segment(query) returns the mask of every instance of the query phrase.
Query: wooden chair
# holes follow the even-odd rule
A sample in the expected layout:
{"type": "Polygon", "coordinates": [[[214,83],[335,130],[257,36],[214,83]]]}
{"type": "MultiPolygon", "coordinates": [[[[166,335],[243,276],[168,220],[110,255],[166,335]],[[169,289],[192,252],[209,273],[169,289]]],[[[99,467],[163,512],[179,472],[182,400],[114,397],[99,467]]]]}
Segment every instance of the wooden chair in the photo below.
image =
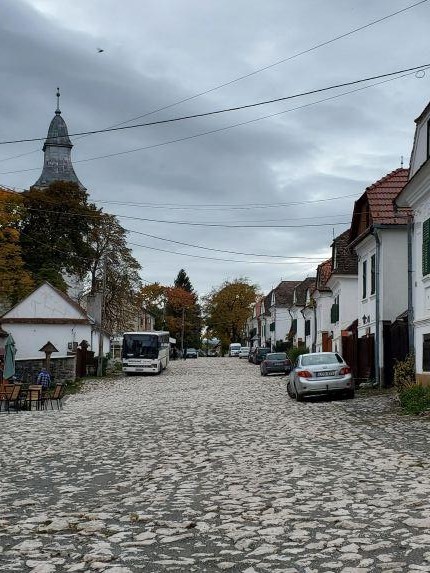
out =
{"type": "Polygon", "coordinates": [[[51,405],[51,409],[54,409],[52,403],[56,401],[58,410],[60,410],[62,406],[62,398],[64,397],[65,389],[65,385],[60,383],[57,383],[51,393],[47,396],[46,400],[46,404],[49,401],[51,405]]]}
{"type": "Polygon", "coordinates": [[[25,398],[25,407],[31,410],[34,402],[36,405],[36,409],[39,410],[42,406],[42,385],[29,385],[27,390],[27,394],[25,398]]]}
{"type": "Polygon", "coordinates": [[[0,411],[3,402],[5,406],[5,409],[9,414],[11,405],[14,407],[15,411],[19,411],[20,402],[21,384],[5,384],[3,390],[0,403],[0,411]]]}

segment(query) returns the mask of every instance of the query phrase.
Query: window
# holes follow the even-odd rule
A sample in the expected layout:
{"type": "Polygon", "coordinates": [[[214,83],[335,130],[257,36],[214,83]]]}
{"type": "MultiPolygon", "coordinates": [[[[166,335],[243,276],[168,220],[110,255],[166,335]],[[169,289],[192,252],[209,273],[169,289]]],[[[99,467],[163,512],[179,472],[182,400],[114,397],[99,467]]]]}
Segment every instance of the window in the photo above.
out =
{"type": "Polygon", "coordinates": [[[363,261],[362,268],[362,299],[366,298],[367,294],[367,261],[363,261]]]}
{"type": "Polygon", "coordinates": [[[371,289],[370,293],[371,295],[375,294],[376,290],[376,254],[371,255],[371,289]]]}
{"type": "Polygon", "coordinates": [[[337,295],[334,300],[334,303],[331,308],[331,324],[336,324],[339,320],[339,295],[337,295]]]}
{"type": "Polygon", "coordinates": [[[423,337],[423,355],[422,364],[423,372],[430,372],[430,334],[424,334],[423,337]]]}
{"type": "Polygon", "coordinates": [[[292,321],[291,328],[291,332],[294,336],[297,332],[297,319],[293,319],[292,321]]]}
{"type": "Polygon", "coordinates": [[[423,228],[422,251],[422,272],[423,276],[430,274],[430,218],[423,222],[423,228]]]}
{"type": "Polygon", "coordinates": [[[310,336],[311,332],[311,322],[310,320],[306,320],[305,323],[305,336],[310,336]]]}

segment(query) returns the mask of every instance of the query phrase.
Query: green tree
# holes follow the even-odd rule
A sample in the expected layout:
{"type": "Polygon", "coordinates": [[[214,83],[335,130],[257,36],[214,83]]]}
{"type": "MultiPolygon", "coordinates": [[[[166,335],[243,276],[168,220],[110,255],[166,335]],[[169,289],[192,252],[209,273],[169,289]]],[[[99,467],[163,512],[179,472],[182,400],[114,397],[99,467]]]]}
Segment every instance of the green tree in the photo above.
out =
{"type": "Polygon", "coordinates": [[[198,297],[185,270],[181,268],[174,282],[174,288],[178,289],[176,292],[172,290],[168,299],[166,307],[166,321],[171,329],[176,330],[170,330],[175,337],[180,341],[182,330],[182,318],[184,321],[184,346],[199,348],[201,343],[201,330],[202,326],[201,309],[198,301],[198,297]]]}
{"type": "Polygon", "coordinates": [[[88,194],[79,188],[77,184],[68,182],[55,181],[46,189],[32,188],[22,194],[23,203],[25,208],[19,227],[20,231],[20,242],[26,267],[32,274],[37,285],[48,279],[56,286],[64,290],[66,286],[63,274],[67,273],[84,277],[87,271],[89,251],[87,239],[92,218],[99,213],[95,206],[88,203],[88,194]]]}
{"type": "Polygon", "coordinates": [[[205,297],[203,306],[205,323],[209,332],[221,340],[223,353],[226,351],[230,343],[235,342],[241,342],[244,334],[246,322],[250,315],[253,303],[255,302],[257,294],[257,286],[250,283],[246,278],[241,278],[231,281],[226,281],[219,287],[214,289],[205,297]]]}
{"type": "Polygon", "coordinates": [[[139,312],[139,295],[142,286],[139,274],[141,267],[137,260],[133,257],[131,250],[127,245],[126,232],[120,224],[114,215],[98,212],[90,220],[86,246],[88,254],[86,270],[89,274],[90,290],[91,296],[104,290],[103,325],[109,332],[121,332],[133,326],[139,312]]]}

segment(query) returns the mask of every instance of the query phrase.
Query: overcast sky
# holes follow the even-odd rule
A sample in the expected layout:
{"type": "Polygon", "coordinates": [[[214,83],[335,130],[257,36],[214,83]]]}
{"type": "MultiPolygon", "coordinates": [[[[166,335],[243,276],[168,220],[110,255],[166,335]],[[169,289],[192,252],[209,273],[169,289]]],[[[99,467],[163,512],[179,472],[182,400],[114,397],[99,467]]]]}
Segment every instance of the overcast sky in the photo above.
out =
{"type": "MultiPolygon", "coordinates": [[[[304,258],[327,258],[331,239],[348,227],[353,203],[368,185],[399,166],[402,154],[408,165],[414,133],[414,120],[430,100],[430,70],[423,79],[411,76],[336,99],[221,132],[90,162],[85,159],[152,146],[283,111],[330,96],[332,92],[247,110],[184,122],[75,139],[72,155],[76,173],[96,201],[108,211],[123,216],[175,221],[267,225],[265,229],[190,226],[120,218],[124,228],[210,248],[259,254],[301,257],[298,263],[201,250],[129,233],[134,254],[142,265],[142,279],[170,284],[183,266],[196,289],[203,294],[226,279],[246,276],[266,291],[283,279],[298,279],[315,274],[315,263],[304,258]],[[208,257],[231,259],[242,262],[208,260],[149,250],[144,246],[208,257]],[[276,205],[349,195],[341,199],[303,205],[276,205]],[[273,228],[269,225],[321,225],[296,228],[273,228]],[[140,205],[117,205],[108,201],[133,202],[140,205]]],[[[414,0],[267,0],[258,3],[247,0],[90,0],[2,0],[0,6],[0,140],[44,136],[55,111],[55,87],[61,87],[61,111],[71,133],[106,127],[142,115],[237,78],[411,4],[414,0]]],[[[389,20],[223,88],[149,116],[142,121],[173,117],[275,98],[430,62],[428,43],[430,1],[389,20]]],[[[25,190],[39,178],[43,161],[42,144],[29,143],[0,147],[0,184],[25,190]]]]}

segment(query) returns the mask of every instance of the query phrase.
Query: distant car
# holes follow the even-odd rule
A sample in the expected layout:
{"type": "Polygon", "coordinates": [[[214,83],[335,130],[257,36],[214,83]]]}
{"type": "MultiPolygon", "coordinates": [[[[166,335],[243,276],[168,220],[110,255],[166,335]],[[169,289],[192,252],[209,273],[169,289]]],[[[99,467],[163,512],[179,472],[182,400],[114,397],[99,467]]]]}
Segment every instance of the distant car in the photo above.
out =
{"type": "Polygon", "coordinates": [[[235,357],[239,356],[239,353],[241,348],[241,344],[239,343],[231,343],[229,346],[229,356],[231,357],[235,356],[235,357]]]}
{"type": "Polygon", "coordinates": [[[248,358],[250,352],[250,348],[248,347],[241,347],[239,353],[239,358],[248,358]]]}
{"type": "Polygon", "coordinates": [[[193,358],[197,359],[198,355],[198,351],[197,350],[193,348],[188,348],[186,352],[186,358],[193,358]]]}
{"type": "Polygon", "coordinates": [[[265,358],[268,353],[270,353],[270,349],[269,348],[261,347],[257,347],[253,350],[252,357],[252,362],[255,364],[259,365],[265,358]]]}
{"type": "Polygon", "coordinates": [[[337,352],[323,352],[321,353],[312,353],[299,356],[290,375],[290,379],[287,386],[287,390],[290,397],[294,397],[298,401],[302,401],[305,396],[323,394],[338,393],[342,393],[349,398],[354,398],[355,392],[354,381],[351,373],[351,369],[337,352]]]}
{"type": "Polygon", "coordinates": [[[261,363],[260,367],[260,371],[262,376],[267,376],[268,374],[275,373],[290,374],[292,367],[291,362],[286,353],[282,352],[277,353],[268,353],[264,359],[261,363]]]}

